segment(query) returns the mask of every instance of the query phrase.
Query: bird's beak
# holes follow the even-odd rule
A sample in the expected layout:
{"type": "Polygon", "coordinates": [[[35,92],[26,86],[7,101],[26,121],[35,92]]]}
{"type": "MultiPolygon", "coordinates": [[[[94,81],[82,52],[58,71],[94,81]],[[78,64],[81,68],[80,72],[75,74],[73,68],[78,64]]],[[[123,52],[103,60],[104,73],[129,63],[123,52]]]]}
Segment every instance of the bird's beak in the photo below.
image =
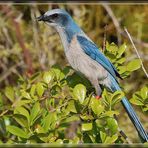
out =
{"type": "Polygon", "coordinates": [[[42,15],[36,18],[38,21],[45,21],[43,22],[47,21],[50,22],[49,17],[45,15],[42,15]]]}
{"type": "Polygon", "coordinates": [[[45,19],[44,15],[42,15],[36,18],[38,22],[39,21],[45,21],[45,19]]]}

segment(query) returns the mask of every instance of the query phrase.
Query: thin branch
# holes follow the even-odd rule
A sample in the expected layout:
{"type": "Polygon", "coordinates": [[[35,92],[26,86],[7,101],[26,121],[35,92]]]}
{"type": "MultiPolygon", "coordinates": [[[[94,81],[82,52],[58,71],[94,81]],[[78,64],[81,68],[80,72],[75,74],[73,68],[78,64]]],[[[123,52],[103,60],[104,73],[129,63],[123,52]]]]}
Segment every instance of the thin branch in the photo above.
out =
{"type": "Polygon", "coordinates": [[[107,25],[105,25],[104,30],[105,30],[104,33],[103,46],[102,50],[103,52],[106,48],[106,39],[107,29],[107,25]]]}
{"type": "Polygon", "coordinates": [[[117,36],[119,45],[121,44],[121,35],[120,35],[122,31],[120,27],[120,25],[112,10],[109,5],[105,4],[102,4],[102,5],[108,13],[109,16],[111,17],[114,24],[117,32],[117,36]]]}
{"type": "MultiPolygon", "coordinates": [[[[114,14],[111,8],[108,4],[104,4],[104,2],[102,5],[107,12],[110,17],[112,20],[114,25],[115,25],[117,32],[121,34],[123,36],[127,38],[128,38],[127,34],[125,33],[124,32],[124,31],[121,27],[120,22],[119,24],[118,20],[114,14]]],[[[134,37],[132,37],[133,41],[138,44],[144,47],[148,48],[148,43],[142,41],[134,37]]],[[[118,34],[117,35],[118,37],[118,34]]]]}
{"type": "Polygon", "coordinates": [[[144,66],[141,58],[139,53],[138,52],[138,51],[135,45],[134,44],[134,43],[131,36],[126,28],[124,28],[124,29],[127,34],[132,45],[134,49],[135,50],[138,57],[141,63],[142,68],[147,78],[148,78],[148,74],[144,66]]]}
{"type": "MultiPolygon", "coordinates": [[[[132,142],[122,130],[118,127],[118,131],[120,136],[124,138],[122,139],[128,143],[128,144],[132,144],[132,142]]],[[[118,120],[117,115],[114,114],[114,118],[117,122],[118,120]]]]}
{"type": "Polygon", "coordinates": [[[0,115],[0,117],[1,117],[6,114],[9,110],[7,109],[8,110],[4,110],[0,115]]]}
{"type": "Polygon", "coordinates": [[[16,37],[21,48],[22,48],[24,61],[26,63],[27,67],[27,73],[28,75],[33,73],[34,71],[32,64],[32,61],[30,52],[28,48],[26,47],[23,37],[20,26],[19,21],[22,15],[21,13],[18,17],[16,17],[11,8],[9,5],[5,6],[7,5],[3,5],[1,6],[0,7],[2,9],[2,13],[6,15],[6,17],[10,18],[13,24],[16,31],[16,37]]]}
{"type": "Polygon", "coordinates": [[[14,65],[10,68],[9,67],[8,71],[5,72],[0,78],[0,82],[1,82],[7,78],[14,70],[16,70],[17,67],[23,65],[23,62],[19,62],[21,63],[18,63],[14,65]]]}

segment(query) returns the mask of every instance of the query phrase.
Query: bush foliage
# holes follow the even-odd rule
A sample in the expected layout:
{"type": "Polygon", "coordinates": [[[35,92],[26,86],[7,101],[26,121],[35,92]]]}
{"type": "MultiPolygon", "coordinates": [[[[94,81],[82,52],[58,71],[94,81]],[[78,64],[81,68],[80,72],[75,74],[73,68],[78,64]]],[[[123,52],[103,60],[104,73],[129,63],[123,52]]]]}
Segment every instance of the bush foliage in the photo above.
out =
{"type": "Polygon", "coordinates": [[[132,142],[140,142],[137,137],[135,128],[132,125],[125,112],[121,106],[120,101],[123,95],[127,96],[141,119],[144,126],[148,127],[146,115],[148,111],[148,90],[147,79],[142,71],[139,59],[136,59],[137,56],[129,43],[127,38],[124,33],[123,27],[126,26],[135,40],[134,41],[142,58],[144,66],[147,67],[148,27],[148,19],[147,15],[148,9],[147,5],[130,5],[118,4],[109,6],[116,20],[119,24],[121,29],[121,34],[117,29],[110,15],[102,4],[59,4],[34,4],[21,5],[17,4],[0,4],[0,94],[0,143],[80,143],[127,143],[128,141],[120,134],[119,129],[122,129],[132,142]],[[96,44],[99,45],[100,49],[111,61],[115,66],[124,80],[119,81],[124,92],[118,91],[112,94],[103,88],[102,99],[96,99],[94,89],[89,82],[83,75],[76,72],[67,64],[61,43],[54,29],[50,28],[44,23],[38,23],[35,18],[45,11],[56,7],[64,8],[69,12],[77,23],[96,44]],[[105,31],[104,26],[106,26],[106,49],[102,49],[105,31]],[[118,118],[114,118],[114,113],[118,118]]]}
{"type": "MultiPolygon", "coordinates": [[[[0,133],[1,143],[5,142],[6,143],[69,143],[73,144],[84,143],[104,143],[108,144],[117,143],[128,143],[120,133],[119,128],[120,123],[114,118],[114,115],[119,116],[117,115],[121,114],[115,106],[118,104],[124,95],[123,91],[118,91],[111,93],[104,88],[101,99],[97,99],[94,94],[94,90],[89,81],[82,76],[74,72],[71,67],[67,66],[63,68],[56,65],[49,70],[36,73],[29,78],[19,75],[19,79],[17,81],[17,86],[8,86],[1,92],[0,97],[1,118],[0,119],[0,133]]],[[[125,43],[119,47],[113,43],[107,43],[107,47],[104,53],[113,62],[123,78],[129,75],[133,71],[140,68],[140,62],[136,59],[131,62],[125,64],[124,54],[126,47],[125,43]]],[[[142,106],[143,111],[147,111],[147,100],[148,96],[147,91],[148,87],[144,86],[140,91],[135,93],[130,101],[134,104],[142,106]]]]}

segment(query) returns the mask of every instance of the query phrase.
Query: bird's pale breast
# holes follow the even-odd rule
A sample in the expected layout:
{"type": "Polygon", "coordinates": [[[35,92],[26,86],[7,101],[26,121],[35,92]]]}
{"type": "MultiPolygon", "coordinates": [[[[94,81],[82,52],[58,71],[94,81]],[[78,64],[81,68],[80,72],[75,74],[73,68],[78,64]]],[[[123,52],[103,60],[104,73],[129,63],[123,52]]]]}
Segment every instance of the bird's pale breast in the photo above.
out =
{"type": "Polygon", "coordinates": [[[80,46],[77,40],[76,35],[72,40],[69,46],[69,50],[67,50],[66,55],[67,59],[70,64],[75,70],[79,71],[85,75],[89,80],[89,78],[91,79],[92,77],[96,79],[97,80],[101,81],[105,80],[106,77],[107,79],[108,73],[99,63],[92,59],[86,54],[85,53],[81,47],[80,46]]]}

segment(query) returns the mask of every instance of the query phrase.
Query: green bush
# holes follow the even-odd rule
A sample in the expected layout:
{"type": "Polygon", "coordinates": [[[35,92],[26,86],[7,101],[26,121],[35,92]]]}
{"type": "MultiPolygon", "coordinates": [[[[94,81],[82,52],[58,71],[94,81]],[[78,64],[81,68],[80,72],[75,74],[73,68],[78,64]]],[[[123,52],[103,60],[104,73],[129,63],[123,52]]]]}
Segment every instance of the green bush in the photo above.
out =
{"type": "MultiPolygon", "coordinates": [[[[114,117],[114,115],[120,115],[119,111],[114,106],[119,103],[124,94],[122,91],[118,91],[111,93],[104,88],[101,99],[95,98],[94,89],[88,80],[74,72],[71,67],[67,66],[68,67],[61,68],[55,64],[50,70],[36,73],[29,78],[20,76],[17,82],[17,86],[7,86],[0,94],[0,142],[3,143],[69,143],[73,144],[82,143],[104,143],[108,144],[117,143],[126,143],[126,140],[120,135],[119,128],[119,124],[114,117]]],[[[107,49],[103,51],[114,64],[123,78],[124,78],[130,75],[132,71],[140,68],[140,63],[137,59],[125,64],[124,54],[126,47],[125,43],[119,47],[112,43],[111,44],[107,43],[107,49]]],[[[146,86],[140,90],[142,91],[136,93],[131,100],[132,103],[142,106],[144,111],[148,110],[145,104],[147,97],[147,88],[146,86]],[[138,97],[140,97],[140,104],[138,97]]]]}

